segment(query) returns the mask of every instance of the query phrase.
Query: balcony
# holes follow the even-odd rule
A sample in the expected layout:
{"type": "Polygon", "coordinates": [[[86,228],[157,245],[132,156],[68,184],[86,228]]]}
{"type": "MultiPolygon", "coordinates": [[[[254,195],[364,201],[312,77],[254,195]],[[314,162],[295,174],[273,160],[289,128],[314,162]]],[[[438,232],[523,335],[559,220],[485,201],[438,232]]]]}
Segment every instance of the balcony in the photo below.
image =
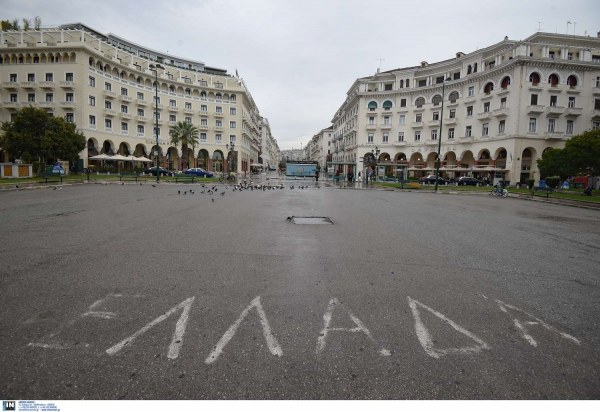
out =
{"type": "Polygon", "coordinates": [[[65,88],[73,89],[75,86],[75,82],[73,81],[60,81],[60,87],[65,88]]]}
{"type": "Polygon", "coordinates": [[[128,136],[129,132],[128,134],[128,130],[121,130],[121,135],[128,136]]]}
{"type": "Polygon", "coordinates": [[[104,131],[108,133],[112,133],[112,127],[105,127],[105,130],[104,131]]]}
{"type": "Polygon", "coordinates": [[[562,138],[564,134],[563,132],[548,132],[545,134],[545,138],[546,140],[553,139],[562,139],[562,138]]]}
{"type": "Polygon", "coordinates": [[[502,96],[507,94],[511,91],[507,88],[502,88],[496,93],[498,96],[502,96]]]}
{"type": "Polygon", "coordinates": [[[221,126],[215,126],[214,129],[216,131],[223,131],[223,127],[221,126]]]}
{"type": "Polygon", "coordinates": [[[215,110],[214,115],[216,117],[223,117],[224,113],[223,115],[223,112],[216,112],[215,110]]]}
{"type": "Polygon", "coordinates": [[[119,100],[126,102],[132,102],[133,100],[133,98],[129,96],[125,95],[119,95],[119,100]]]}
{"type": "Polygon", "coordinates": [[[377,124],[373,123],[371,124],[367,124],[366,126],[366,130],[376,130],[377,128],[377,124]]]}
{"type": "Polygon", "coordinates": [[[432,140],[434,139],[430,139],[425,142],[426,145],[438,145],[438,139],[432,140]]]}
{"type": "Polygon", "coordinates": [[[34,88],[38,86],[38,84],[36,82],[32,81],[28,81],[26,82],[22,82],[20,83],[21,87],[26,88],[34,88]]]}
{"type": "Polygon", "coordinates": [[[8,88],[17,89],[18,87],[18,83],[16,82],[3,82],[2,85],[4,88],[8,88]]]}
{"type": "Polygon", "coordinates": [[[471,136],[462,136],[464,137],[459,137],[459,142],[464,143],[472,143],[473,141],[473,137],[471,136]]]}
{"type": "Polygon", "coordinates": [[[594,87],[592,90],[592,94],[595,96],[600,96],[600,87],[594,87]]]}
{"type": "Polygon", "coordinates": [[[53,88],[55,87],[55,83],[52,81],[43,81],[39,83],[40,87],[45,88],[53,88]]]}
{"type": "Polygon", "coordinates": [[[592,110],[590,114],[591,114],[592,119],[597,120],[599,120],[600,118],[600,110],[592,110]]]}
{"type": "Polygon", "coordinates": [[[4,108],[15,108],[15,109],[19,107],[19,103],[17,102],[4,102],[3,105],[4,108]]]}
{"type": "Polygon", "coordinates": [[[406,142],[404,141],[396,141],[392,143],[394,144],[392,145],[397,146],[406,146],[406,142]]]}
{"type": "Polygon", "coordinates": [[[139,99],[136,99],[136,104],[143,106],[145,106],[149,103],[145,100],[139,99]]]}
{"type": "Polygon", "coordinates": [[[567,94],[579,94],[581,92],[581,88],[579,88],[576,86],[569,86],[566,90],[567,94]]]}
{"type": "Polygon", "coordinates": [[[492,116],[492,112],[488,111],[486,112],[478,113],[477,115],[477,119],[480,120],[491,120],[492,116]]]}
{"type": "Polygon", "coordinates": [[[126,119],[132,119],[133,117],[133,115],[129,113],[124,112],[120,112],[119,115],[121,118],[126,119]]]}
{"type": "Polygon", "coordinates": [[[169,111],[172,112],[178,112],[179,110],[179,108],[178,107],[169,105],[168,108],[169,111]]]}
{"type": "Polygon", "coordinates": [[[540,83],[533,83],[531,84],[533,85],[529,86],[529,90],[536,91],[541,91],[542,89],[542,87],[538,84],[540,83]]]}
{"type": "Polygon", "coordinates": [[[143,138],[145,137],[145,133],[142,133],[138,132],[137,135],[138,138],[143,138]]]}
{"type": "Polygon", "coordinates": [[[567,108],[565,111],[565,116],[579,116],[582,114],[583,110],[584,109],[580,108],[570,107],[572,108],[567,108]]]}
{"type": "Polygon", "coordinates": [[[509,109],[505,107],[504,108],[496,109],[493,111],[493,115],[496,117],[503,117],[508,116],[509,112],[509,109]]]}
{"type": "Polygon", "coordinates": [[[103,96],[106,97],[110,98],[114,98],[116,97],[116,93],[110,90],[103,90],[103,96]]]}
{"type": "Polygon", "coordinates": [[[149,120],[149,118],[144,116],[139,116],[139,115],[135,117],[135,120],[139,122],[148,122],[149,120]]]}
{"type": "Polygon", "coordinates": [[[94,124],[95,125],[90,125],[88,126],[88,130],[92,130],[95,131],[96,129],[96,125],[94,124]]]}
{"type": "Polygon", "coordinates": [[[546,112],[547,116],[559,116],[564,113],[565,109],[564,107],[558,106],[549,106],[546,108],[546,112]]]}
{"type": "Polygon", "coordinates": [[[457,119],[455,118],[447,118],[443,120],[444,125],[453,125],[457,124],[457,119]]]}
{"type": "Polygon", "coordinates": [[[427,122],[428,126],[431,127],[439,127],[440,125],[440,121],[439,119],[437,120],[431,120],[427,122]]]}
{"type": "Polygon", "coordinates": [[[423,122],[412,122],[411,126],[413,127],[411,128],[419,128],[423,127],[423,122]]]}
{"type": "Polygon", "coordinates": [[[111,116],[115,116],[117,114],[115,110],[105,108],[103,111],[104,115],[111,116]]]}
{"type": "Polygon", "coordinates": [[[164,123],[162,119],[157,119],[159,120],[153,119],[152,118],[152,122],[155,126],[156,124],[160,125],[164,125],[162,124],[164,123]]]}
{"type": "Polygon", "coordinates": [[[187,108],[182,111],[186,114],[193,115],[195,113],[193,109],[191,109],[187,108]]]}
{"type": "Polygon", "coordinates": [[[177,122],[175,121],[170,121],[168,122],[169,126],[176,126],[177,124],[177,122]]]}
{"type": "Polygon", "coordinates": [[[209,116],[209,112],[204,110],[201,110],[200,113],[201,117],[202,116],[208,117],[209,116]]]}
{"type": "Polygon", "coordinates": [[[200,125],[199,128],[201,130],[209,131],[207,130],[209,130],[209,126],[207,125],[200,125]]]}
{"type": "Polygon", "coordinates": [[[50,101],[51,102],[45,101],[41,102],[39,104],[40,109],[41,108],[51,108],[53,107],[55,103],[50,101]]]}
{"type": "Polygon", "coordinates": [[[530,105],[528,106],[527,107],[527,113],[532,113],[539,114],[544,112],[545,108],[545,106],[543,105],[530,105]]]}
{"type": "Polygon", "coordinates": [[[71,101],[66,101],[64,102],[60,102],[60,106],[64,108],[75,108],[75,102],[71,101]]]}
{"type": "Polygon", "coordinates": [[[153,108],[161,110],[163,109],[163,105],[162,104],[158,104],[154,103],[152,105],[153,108]]]}
{"type": "Polygon", "coordinates": [[[383,130],[389,130],[393,127],[392,126],[390,123],[384,124],[386,123],[382,124],[381,123],[380,128],[383,130]]]}

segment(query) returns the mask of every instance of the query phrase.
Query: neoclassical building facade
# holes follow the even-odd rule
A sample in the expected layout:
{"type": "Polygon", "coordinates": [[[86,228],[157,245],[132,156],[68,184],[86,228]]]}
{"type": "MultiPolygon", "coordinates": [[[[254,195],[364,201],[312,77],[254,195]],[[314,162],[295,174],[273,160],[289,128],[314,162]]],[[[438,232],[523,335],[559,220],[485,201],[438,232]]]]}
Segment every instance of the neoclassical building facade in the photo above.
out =
{"type": "MultiPolygon", "coordinates": [[[[78,169],[94,164],[88,158],[98,154],[144,156],[154,160],[157,152],[162,166],[181,170],[181,156],[189,156],[189,164],[219,172],[229,166],[237,171],[248,171],[252,163],[258,162],[260,149],[259,111],[244,81],[228,74],[225,70],[207,66],[201,62],[177,57],[144,47],[111,34],[105,35],[81,23],[74,23],[51,29],[0,32],[0,121],[10,121],[13,111],[28,106],[38,107],[76,124],[87,138],[87,149],[80,154],[81,160],[72,166],[78,169]],[[170,127],[181,121],[192,123],[200,129],[199,145],[189,148],[187,154],[170,143],[170,127]],[[226,145],[235,142],[235,153],[228,152],[226,145]],[[155,138],[157,129],[159,137],[158,146],[155,138]],[[157,78],[158,98],[154,85],[157,78]],[[164,68],[153,69],[157,63],[164,68]]],[[[2,152],[3,162],[8,160],[9,154],[2,152]]]]}
{"type": "Polygon", "coordinates": [[[531,176],[538,181],[540,177],[536,161],[550,147],[561,148],[569,138],[586,130],[600,128],[600,38],[546,33],[537,33],[522,41],[504,40],[486,48],[467,54],[460,52],[451,59],[431,64],[423,61],[420,65],[382,72],[356,80],[350,88],[344,102],[333,117],[333,162],[355,164],[343,167],[361,171],[368,165],[383,164],[386,172],[407,171],[411,175],[424,175],[434,173],[437,159],[438,145],[441,139],[441,173],[451,178],[465,175],[504,179],[516,184],[531,176]],[[373,153],[379,150],[378,159],[373,153]]]}

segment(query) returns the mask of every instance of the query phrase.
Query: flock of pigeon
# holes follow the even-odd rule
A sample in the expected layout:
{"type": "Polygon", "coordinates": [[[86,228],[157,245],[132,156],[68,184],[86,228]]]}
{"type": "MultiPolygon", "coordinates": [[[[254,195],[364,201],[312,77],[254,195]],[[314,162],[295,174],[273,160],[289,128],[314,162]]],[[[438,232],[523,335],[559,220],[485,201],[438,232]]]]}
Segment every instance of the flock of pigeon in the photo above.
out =
{"type": "MultiPolygon", "coordinates": [[[[240,184],[236,184],[232,186],[227,186],[224,188],[220,188],[216,185],[211,187],[203,184],[201,186],[200,194],[205,194],[212,196],[218,194],[221,196],[225,196],[227,190],[231,189],[231,192],[255,191],[253,190],[261,191],[282,190],[286,187],[282,184],[278,185],[264,184],[253,184],[252,182],[246,183],[240,184]]],[[[184,191],[180,190],[176,191],[178,195],[194,195],[198,193],[192,189],[184,191]]],[[[303,185],[296,187],[300,189],[308,189],[308,186],[303,185]]],[[[295,186],[288,187],[292,190],[296,188],[295,186]]],[[[152,187],[157,187],[153,183],[152,187]]],[[[215,198],[212,198],[212,202],[214,202],[215,198]]]]}

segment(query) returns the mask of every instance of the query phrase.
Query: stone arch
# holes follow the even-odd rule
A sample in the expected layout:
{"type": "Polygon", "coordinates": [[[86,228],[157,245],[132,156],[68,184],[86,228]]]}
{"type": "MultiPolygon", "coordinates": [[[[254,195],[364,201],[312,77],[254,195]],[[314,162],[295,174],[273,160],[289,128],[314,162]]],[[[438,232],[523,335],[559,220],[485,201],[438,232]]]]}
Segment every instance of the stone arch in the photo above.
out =
{"type": "Polygon", "coordinates": [[[573,72],[572,72],[567,76],[566,83],[567,85],[573,87],[582,85],[582,82],[580,77],[577,73],[573,72]]]}
{"type": "Polygon", "coordinates": [[[223,172],[224,170],[224,156],[222,151],[220,150],[215,150],[212,157],[213,163],[213,171],[216,172],[223,172]]]}
{"type": "Polygon", "coordinates": [[[437,105],[441,104],[442,100],[442,95],[439,93],[437,93],[432,96],[431,101],[432,104],[437,106],[437,105]]]}
{"type": "Polygon", "coordinates": [[[99,148],[100,148],[98,140],[95,138],[88,138],[87,141],[87,153],[88,157],[90,157],[95,156],[99,154],[99,148]]]}
{"type": "Polygon", "coordinates": [[[500,86],[503,89],[509,88],[508,87],[511,83],[512,85],[512,76],[508,74],[501,79],[500,86]]]}
{"type": "Polygon", "coordinates": [[[462,95],[460,91],[458,90],[452,90],[448,93],[447,98],[448,101],[453,102],[462,97],[462,95]]]}
{"type": "Polygon", "coordinates": [[[115,145],[113,141],[108,139],[103,142],[102,146],[101,153],[109,155],[113,155],[116,153],[116,149],[115,145]]]}
{"type": "Polygon", "coordinates": [[[72,63],[76,63],[76,54],[75,52],[71,52],[69,56],[69,62],[72,63]]]}
{"type": "MultiPolygon", "coordinates": [[[[153,87],[153,82],[148,78],[146,78],[144,84],[147,87],[153,87]]],[[[138,79],[141,79],[141,77],[138,77],[138,79]]]]}
{"type": "Polygon", "coordinates": [[[471,161],[471,165],[474,164],[474,157],[472,151],[467,149],[468,150],[463,150],[457,158],[460,163],[469,163],[469,161],[471,161]]]}
{"type": "Polygon", "coordinates": [[[494,82],[492,80],[488,80],[490,81],[485,82],[480,92],[482,93],[489,94],[494,90],[495,86],[494,82]]]}
{"type": "Polygon", "coordinates": [[[145,145],[140,143],[136,145],[134,153],[134,156],[139,157],[143,157],[141,156],[148,157],[147,151],[145,145]]]}
{"type": "Polygon", "coordinates": [[[548,84],[555,85],[561,84],[562,82],[562,80],[560,75],[557,71],[553,71],[548,75],[547,80],[548,84]]]}
{"type": "Polygon", "coordinates": [[[176,89],[176,93],[179,94],[183,94],[184,92],[184,90],[182,86],[178,86],[176,89]]]}
{"type": "Polygon", "coordinates": [[[159,90],[164,91],[168,91],[168,85],[165,83],[160,83],[160,85],[159,90]]]}
{"type": "Polygon", "coordinates": [[[382,152],[379,157],[378,162],[389,162],[391,160],[391,156],[386,152],[382,152]]]}
{"type": "Polygon", "coordinates": [[[383,102],[382,106],[384,110],[387,109],[392,109],[394,106],[394,104],[392,100],[388,99],[383,102]]]}
{"type": "Polygon", "coordinates": [[[413,106],[421,107],[422,106],[426,103],[426,100],[424,96],[416,96],[414,100],[413,101],[413,106]]]}
{"type": "Polygon", "coordinates": [[[205,149],[199,149],[197,157],[198,161],[198,165],[197,166],[205,170],[208,170],[209,166],[210,156],[207,150],[205,149]]]}
{"type": "Polygon", "coordinates": [[[396,154],[394,158],[394,161],[407,161],[407,157],[405,153],[404,152],[400,152],[396,154]]]}
{"type": "Polygon", "coordinates": [[[236,96],[235,94],[231,94],[230,97],[230,101],[236,101],[236,96]]]}
{"type": "Polygon", "coordinates": [[[372,100],[368,102],[367,107],[370,111],[372,109],[377,109],[378,107],[378,105],[377,101],[373,100],[372,100]]]}
{"type": "Polygon", "coordinates": [[[502,158],[506,158],[507,156],[507,150],[503,147],[499,147],[494,153],[492,159],[496,160],[497,159],[502,158]]]}
{"type": "Polygon", "coordinates": [[[129,156],[131,153],[131,148],[129,143],[125,142],[121,142],[119,146],[118,154],[122,155],[123,156],[129,156]]]}
{"type": "Polygon", "coordinates": [[[193,89],[192,92],[192,96],[195,97],[200,97],[200,93],[198,89],[193,89]]]}
{"type": "Polygon", "coordinates": [[[489,150],[485,148],[479,151],[477,156],[477,160],[489,160],[491,159],[491,155],[489,150]]]}
{"type": "Polygon", "coordinates": [[[410,165],[414,167],[416,166],[423,165],[424,165],[424,157],[421,153],[417,151],[418,152],[413,153],[410,158],[410,165]]]}

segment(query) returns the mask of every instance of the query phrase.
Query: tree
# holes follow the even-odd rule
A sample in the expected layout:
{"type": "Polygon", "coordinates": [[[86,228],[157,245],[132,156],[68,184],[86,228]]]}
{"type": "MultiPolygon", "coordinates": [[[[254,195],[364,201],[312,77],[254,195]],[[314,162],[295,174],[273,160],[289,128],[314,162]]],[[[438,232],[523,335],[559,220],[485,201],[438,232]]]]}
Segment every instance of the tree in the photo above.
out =
{"type": "Polygon", "coordinates": [[[565,150],[569,152],[570,161],[572,161],[577,175],[583,175],[600,176],[600,130],[589,130],[579,135],[575,136],[565,143],[565,150]]]}
{"type": "Polygon", "coordinates": [[[561,149],[549,148],[543,153],[542,158],[537,160],[537,164],[540,172],[546,176],[558,176],[563,180],[578,174],[576,169],[573,164],[571,157],[572,151],[566,149],[561,149]]]}
{"type": "Polygon", "coordinates": [[[8,20],[3,20],[1,21],[0,22],[0,30],[5,31],[11,30],[12,29],[12,25],[10,21],[8,20]]]}
{"type": "Polygon", "coordinates": [[[179,122],[171,128],[171,143],[176,146],[181,144],[182,148],[182,169],[185,170],[189,167],[188,145],[195,146],[199,144],[198,135],[199,137],[199,129],[190,123],[186,122],[179,122]]]}
{"type": "Polygon", "coordinates": [[[35,30],[40,30],[42,22],[41,18],[38,16],[37,15],[34,19],[34,26],[35,30]]]}
{"type": "Polygon", "coordinates": [[[282,160],[281,162],[280,160],[278,167],[279,165],[279,169],[284,169],[286,167],[286,163],[282,160]]]}
{"type": "MultiPolygon", "coordinates": [[[[76,124],[67,122],[62,118],[49,116],[44,110],[31,107],[26,107],[14,113],[10,122],[4,122],[1,128],[4,133],[0,138],[0,145],[14,156],[30,162],[41,158],[47,161],[48,157],[52,157],[70,161],[78,159],[79,154],[86,146],[86,140],[84,135],[76,130],[76,124]]],[[[37,173],[41,174],[42,163],[40,162],[37,173]]]]}
{"type": "Polygon", "coordinates": [[[31,21],[30,19],[22,18],[23,25],[23,29],[24,31],[28,31],[30,27],[31,23],[31,21]]]}
{"type": "Polygon", "coordinates": [[[19,20],[16,18],[14,18],[11,23],[11,29],[14,30],[20,30],[19,20]]]}

